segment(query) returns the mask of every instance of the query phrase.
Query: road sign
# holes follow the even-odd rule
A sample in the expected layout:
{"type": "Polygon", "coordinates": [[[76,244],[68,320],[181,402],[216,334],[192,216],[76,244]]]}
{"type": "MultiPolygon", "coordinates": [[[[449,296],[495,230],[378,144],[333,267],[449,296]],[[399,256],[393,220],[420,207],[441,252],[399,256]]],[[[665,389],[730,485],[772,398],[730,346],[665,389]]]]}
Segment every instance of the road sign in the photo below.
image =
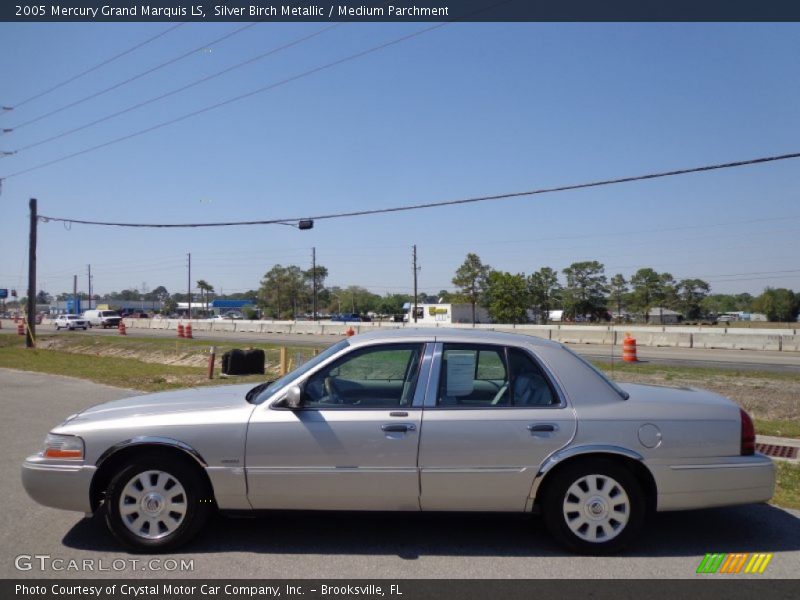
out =
{"type": "Polygon", "coordinates": [[[8,289],[0,289],[0,299],[4,299],[8,297],[8,289]]]}

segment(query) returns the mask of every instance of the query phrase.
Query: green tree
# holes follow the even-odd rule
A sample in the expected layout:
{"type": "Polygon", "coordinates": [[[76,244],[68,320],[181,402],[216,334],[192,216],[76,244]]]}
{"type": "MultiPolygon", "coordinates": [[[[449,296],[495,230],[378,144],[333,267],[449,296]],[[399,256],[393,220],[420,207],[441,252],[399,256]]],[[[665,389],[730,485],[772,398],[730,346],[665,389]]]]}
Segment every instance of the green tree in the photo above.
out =
{"type": "Polygon", "coordinates": [[[554,307],[560,296],[562,288],[558,281],[558,275],[556,271],[549,267],[543,267],[539,270],[528,277],[527,284],[531,306],[535,308],[539,315],[539,319],[542,324],[547,324],[549,319],[549,313],[554,307]]]}
{"type": "Polygon", "coordinates": [[[615,274],[611,279],[609,283],[609,299],[616,307],[617,317],[618,321],[621,317],[623,302],[627,295],[628,291],[628,283],[622,274],[615,274]]]}
{"type": "Polygon", "coordinates": [[[485,295],[488,311],[493,320],[498,323],[524,323],[528,322],[527,309],[529,305],[527,280],[523,274],[514,274],[498,271],[493,271],[489,273],[485,287],[485,295]]]}
{"type": "Polygon", "coordinates": [[[672,275],[667,272],[659,274],[658,278],[659,284],[653,300],[658,304],[659,312],[659,320],[662,325],[664,321],[663,314],[663,308],[679,308],[679,300],[677,292],[677,285],[672,275]]]}
{"type": "Polygon", "coordinates": [[[775,288],[767,287],[762,294],[757,297],[753,302],[753,307],[756,312],[760,312],[765,314],[769,321],[793,321],[797,318],[798,312],[798,301],[793,291],[785,288],[775,288]]]}
{"type": "Polygon", "coordinates": [[[457,269],[455,275],[452,280],[452,283],[459,288],[459,293],[466,297],[471,305],[472,309],[472,323],[476,323],[476,305],[481,301],[481,297],[487,285],[487,278],[491,271],[491,266],[483,264],[478,255],[472,253],[468,253],[463,264],[457,269]]]}
{"type": "Polygon", "coordinates": [[[565,275],[567,280],[563,295],[563,299],[565,314],[574,317],[581,315],[589,315],[592,320],[605,317],[607,312],[605,295],[607,291],[607,282],[604,272],[604,266],[597,261],[583,261],[574,263],[562,271],[565,275]]]}
{"type": "Polygon", "coordinates": [[[298,312],[298,307],[307,301],[309,288],[304,272],[298,267],[292,264],[286,267],[279,264],[274,266],[264,275],[258,292],[259,304],[264,308],[267,315],[274,318],[295,318],[298,312]]]}
{"type": "MultiPolygon", "coordinates": [[[[309,297],[312,304],[312,313],[314,300],[313,296],[316,284],[317,304],[316,309],[319,313],[320,301],[320,295],[324,290],[324,282],[328,275],[328,269],[321,265],[317,265],[314,267],[303,272],[303,275],[307,282],[309,297]]],[[[317,315],[313,315],[313,319],[317,319],[317,315]]]]}
{"type": "Polygon", "coordinates": [[[49,304],[52,300],[52,296],[45,291],[41,289],[36,295],[36,304],[49,304]]]}
{"type": "Polygon", "coordinates": [[[154,301],[163,302],[169,297],[169,293],[167,289],[163,285],[157,287],[151,291],[144,295],[144,299],[148,301],[154,301]]]}
{"type": "Polygon", "coordinates": [[[174,298],[168,297],[163,301],[162,310],[162,314],[170,315],[176,312],[178,307],[177,302],[174,298]]]}
{"type": "Polygon", "coordinates": [[[630,283],[632,288],[631,297],[631,303],[634,309],[643,314],[645,322],[649,322],[649,311],[658,301],[659,295],[661,288],[661,279],[658,273],[651,268],[641,268],[631,278],[630,283]]]}
{"type": "Polygon", "coordinates": [[[208,312],[209,300],[209,294],[214,291],[214,287],[203,279],[196,281],[197,288],[200,289],[201,301],[204,305],[204,309],[206,313],[208,312]]]}
{"type": "Polygon", "coordinates": [[[704,301],[710,290],[710,285],[706,282],[700,279],[683,279],[678,283],[676,288],[680,307],[686,319],[697,319],[702,317],[704,301]]]}
{"type": "Polygon", "coordinates": [[[403,305],[411,300],[410,296],[402,294],[387,294],[379,300],[376,306],[376,312],[382,315],[400,315],[403,311],[403,305]]]}

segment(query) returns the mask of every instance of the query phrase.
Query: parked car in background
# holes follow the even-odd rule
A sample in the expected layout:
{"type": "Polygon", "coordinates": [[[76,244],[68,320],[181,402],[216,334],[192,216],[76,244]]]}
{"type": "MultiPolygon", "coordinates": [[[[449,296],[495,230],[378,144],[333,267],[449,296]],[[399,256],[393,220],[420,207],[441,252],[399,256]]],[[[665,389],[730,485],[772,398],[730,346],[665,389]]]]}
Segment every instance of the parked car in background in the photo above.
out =
{"type": "Polygon", "coordinates": [[[84,319],[88,321],[90,327],[100,327],[105,328],[114,327],[118,327],[122,317],[116,311],[108,310],[88,310],[84,312],[84,319]]]}
{"type": "Polygon", "coordinates": [[[61,314],[63,315],[58,315],[54,321],[54,325],[57,330],[64,328],[71,330],[79,329],[87,330],[89,326],[89,322],[80,315],[70,314],[61,314]]]}
{"type": "Polygon", "coordinates": [[[361,322],[363,318],[359,315],[354,313],[341,313],[332,316],[331,319],[332,322],[361,322]]]}
{"type": "Polygon", "coordinates": [[[341,340],[279,380],[262,384],[198,388],[122,399],[88,408],[51,430],[41,451],[25,459],[21,480],[29,495],[42,505],[87,513],[102,512],[111,531],[123,544],[140,551],[169,551],[192,538],[215,509],[238,512],[251,509],[540,512],[549,532],[566,547],[581,553],[603,554],[618,551],[634,540],[650,511],[671,511],[767,501],[773,494],[775,472],[772,460],[754,451],[755,435],[751,418],[733,402],[715,393],[694,389],[615,383],[560,343],[524,335],[442,328],[378,331],[341,340]]]}

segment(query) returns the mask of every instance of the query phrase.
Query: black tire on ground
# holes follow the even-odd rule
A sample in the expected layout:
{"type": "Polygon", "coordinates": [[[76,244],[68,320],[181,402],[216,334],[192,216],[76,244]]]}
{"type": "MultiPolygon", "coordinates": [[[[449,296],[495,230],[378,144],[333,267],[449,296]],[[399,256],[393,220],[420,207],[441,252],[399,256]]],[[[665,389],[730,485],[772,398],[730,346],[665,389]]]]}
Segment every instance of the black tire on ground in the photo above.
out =
{"type": "Polygon", "coordinates": [[[103,509],[107,526],[115,537],[128,548],[136,552],[161,552],[170,551],[186,543],[196,536],[211,514],[215,506],[211,491],[198,466],[191,463],[189,458],[183,459],[158,453],[148,453],[133,458],[113,477],[107,489],[103,509]],[[149,539],[133,532],[125,523],[121,514],[120,501],[127,485],[137,476],[148,471],[157,471],[167,474],[183,487],[185,494],[185,511],[182,522],[174,531],[156,539],[149,539]]]}
{"type": "Polygon", "coordinates": [[[632,472],[620,464],[610,459],[598,457],[578,461],[553,474],[554,479],[546,483],[542,505],[542,514],[546,527],[557,542],[577,553],[595,555],[605,555],[619,552],[635,539],[643,526],[647,510],[646,498],[641,486],[632,472]],[[585,503],[575,502],[577,496],[571,494],[570,489],[581,482],[588,487],[585,491],[585,503]],[[614,500],[626,496],[628,500],[626,504],[614,504],[614,500]],[[626,509],[618,515],[606,510],[616,510],[624,505],[626,509]],[[595,482],[599,483],[602,490],[593,494],[595,482]],[[593,506],[601,513],[595,517],[592,513],[593,506]],[[579,526],[582,522],[586,524],[586,529],[581,531],[579,526]],[[602,524],[602,529],[596,526],[602,524]]]}

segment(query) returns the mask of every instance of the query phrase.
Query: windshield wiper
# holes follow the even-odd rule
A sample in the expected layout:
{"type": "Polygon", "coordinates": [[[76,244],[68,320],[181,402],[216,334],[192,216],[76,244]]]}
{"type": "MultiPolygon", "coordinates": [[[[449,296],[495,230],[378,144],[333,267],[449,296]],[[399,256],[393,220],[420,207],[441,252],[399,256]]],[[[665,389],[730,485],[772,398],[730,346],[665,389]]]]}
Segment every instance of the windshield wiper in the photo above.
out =
{"type": "Polygon", "coordinates": [[[273,380],[267,381],[260,384],[249,390],[246,395],[246,400],[248,403],[252,403],[253,398],[264,389],[275,381],[273,380]]]}

